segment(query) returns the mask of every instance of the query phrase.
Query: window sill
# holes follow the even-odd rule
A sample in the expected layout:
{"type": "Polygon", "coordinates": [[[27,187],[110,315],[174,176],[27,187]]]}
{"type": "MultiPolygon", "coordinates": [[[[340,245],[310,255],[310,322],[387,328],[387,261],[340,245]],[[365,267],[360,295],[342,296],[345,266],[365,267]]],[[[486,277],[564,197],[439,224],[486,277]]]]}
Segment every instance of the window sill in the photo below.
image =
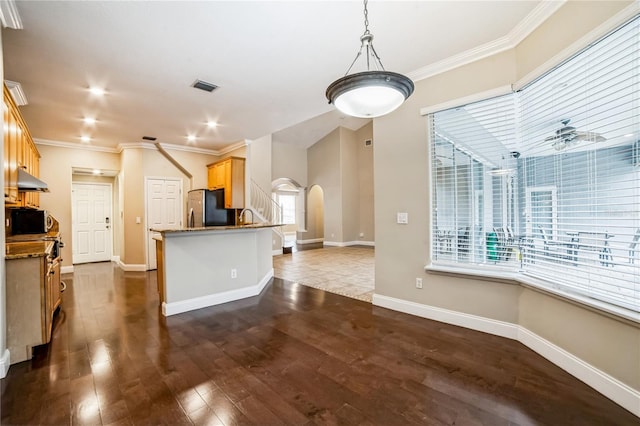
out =
{"type": "Polygon", "coordinates": [[[471,277],[485,281],[500,282],[508,284],[518,284],[530,289],[549,295],[601,314],[640,328],[640,313],[616,306],[561,289],[555,283],[528,276],[518,271],[511,269],[491,269],[463,267],[457,265],[455,266],[448,264],[431,264],[424,267],[426,272],[430,273],[457,276],[471,277]]]}

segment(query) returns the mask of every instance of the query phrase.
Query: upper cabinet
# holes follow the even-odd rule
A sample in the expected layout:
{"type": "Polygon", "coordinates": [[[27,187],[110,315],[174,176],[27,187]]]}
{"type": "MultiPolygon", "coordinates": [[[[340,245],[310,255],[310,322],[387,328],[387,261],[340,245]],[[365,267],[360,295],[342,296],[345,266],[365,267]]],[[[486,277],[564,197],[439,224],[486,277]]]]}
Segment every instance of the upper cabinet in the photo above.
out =
{"type": "Polygon", "coordinates": [[[5,84],[3,94],[4,140],[4,173],[5,185],[4,189],[5,199],[5,204],[16,206],[39,207],[39,194],[35,192],[18,192],[18,169],[21,168],[35,177],[39,177],[39,167],[40,155],[33,141],[29,131],[19,110],[5,84]]]}
{"type": "Polygon", "coordinates": [[[238,157],[230,157],[223,160],[208,165],[208,188],[212,190],[215,189],[224,189],[225,208],[229,208],[240,209],[244,208],[245,190],[245,159],[238,157]]]}

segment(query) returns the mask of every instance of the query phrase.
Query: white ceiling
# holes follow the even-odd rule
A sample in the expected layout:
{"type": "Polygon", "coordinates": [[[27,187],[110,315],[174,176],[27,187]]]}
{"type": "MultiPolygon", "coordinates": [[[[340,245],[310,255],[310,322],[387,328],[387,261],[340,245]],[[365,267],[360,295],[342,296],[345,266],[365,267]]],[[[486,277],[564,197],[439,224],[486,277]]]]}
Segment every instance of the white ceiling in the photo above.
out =
{"type": "MultiPolygon", "coordinates": [[[[274,134],[274,140],[308,147],[339,125],[357,130],[366,120],[341,117],[325,99],[326,86],[344,74],[359,48],[359,36],[364,32],[361,1],[217,1],[203,2],[21,1],[16,3],[23,25],[23,30],[2,29],[5,79],[20,82],[29,103],[21,109],[35,139],[82,144],[79,137],[85,133],[93,138],[87,145],[112,148],[122,143],[140,142],[143,135],[158,137],[158,142],[218,150],[236,142],[274,134]],[[220,86],[211,94],[189,86],[198,78],[220,86]],[[86,89],[93,84],[104,86],[108,93],[102,100],[91,96],[86,89]],[[83,116],[94,116],[98,123],[90,126],[82,123],[83,116]],[[216,129],[208,129],[205,124],[210,119],[220,122],[216,129]],[[186,142],[187,133],[197,134],[196,142],[186,142]]],[[[504,38],[529,17],[541,1],[372,1],[369,5],[369,19],[376,49],[387,69],[415,76],[421,69],[504,38]]]]}

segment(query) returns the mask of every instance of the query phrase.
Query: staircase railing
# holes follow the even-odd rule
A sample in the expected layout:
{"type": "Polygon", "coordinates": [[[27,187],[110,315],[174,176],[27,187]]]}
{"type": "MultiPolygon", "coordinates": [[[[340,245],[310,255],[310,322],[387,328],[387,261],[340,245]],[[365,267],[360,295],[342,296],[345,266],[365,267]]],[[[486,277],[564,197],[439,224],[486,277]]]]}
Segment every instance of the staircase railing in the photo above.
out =
{"type": "MultiPolygon", "coordinates": [[[[250,206],[256,216],[260,218],[261,221],[273,224],[282,224],[282,206],[273,199],[270,194],[268,194],[251,178],[250,189],[250,206]]],[[[282,231],[279,227],[274,227],[273,230],[281,239],[284,243],[284,235],[282,231]]]]}

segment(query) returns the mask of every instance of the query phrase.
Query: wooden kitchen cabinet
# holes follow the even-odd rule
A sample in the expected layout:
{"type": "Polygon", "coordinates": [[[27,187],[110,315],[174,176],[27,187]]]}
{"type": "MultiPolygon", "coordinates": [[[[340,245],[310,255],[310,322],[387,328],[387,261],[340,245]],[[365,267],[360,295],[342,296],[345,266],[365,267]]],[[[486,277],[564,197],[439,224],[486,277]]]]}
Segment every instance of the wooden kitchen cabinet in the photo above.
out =
{"type": "Polygon", "coordinates": [[[18,192],[18,169],[21,168],[35,177],[39,177],[39,165],[40,155],[34,143],[26,124],[7,87],[4,85],[3,97],[4,151],[5,204],[13,206],[39,207],[39,194],[35,192],[18,192]]]}
{"type": "Polygon", "coordinates": [[[208,189],[225,189],[225,208],[244,209],[245,193],[245,159],[238,157],[230,157],[221,161],[214,163],[208,165],[208,189]]]}
{"type": "Polygon", "coordinates": [[[47,256],[6,259],[6,276],[7,346],[10,351],[11,364],[31,359],[33,347],[50,342],[52,333],[53,316],[61,301],[60,291],[61,287],[60,274],[60,265],[57,259],[51,262],[47,256]]]}

